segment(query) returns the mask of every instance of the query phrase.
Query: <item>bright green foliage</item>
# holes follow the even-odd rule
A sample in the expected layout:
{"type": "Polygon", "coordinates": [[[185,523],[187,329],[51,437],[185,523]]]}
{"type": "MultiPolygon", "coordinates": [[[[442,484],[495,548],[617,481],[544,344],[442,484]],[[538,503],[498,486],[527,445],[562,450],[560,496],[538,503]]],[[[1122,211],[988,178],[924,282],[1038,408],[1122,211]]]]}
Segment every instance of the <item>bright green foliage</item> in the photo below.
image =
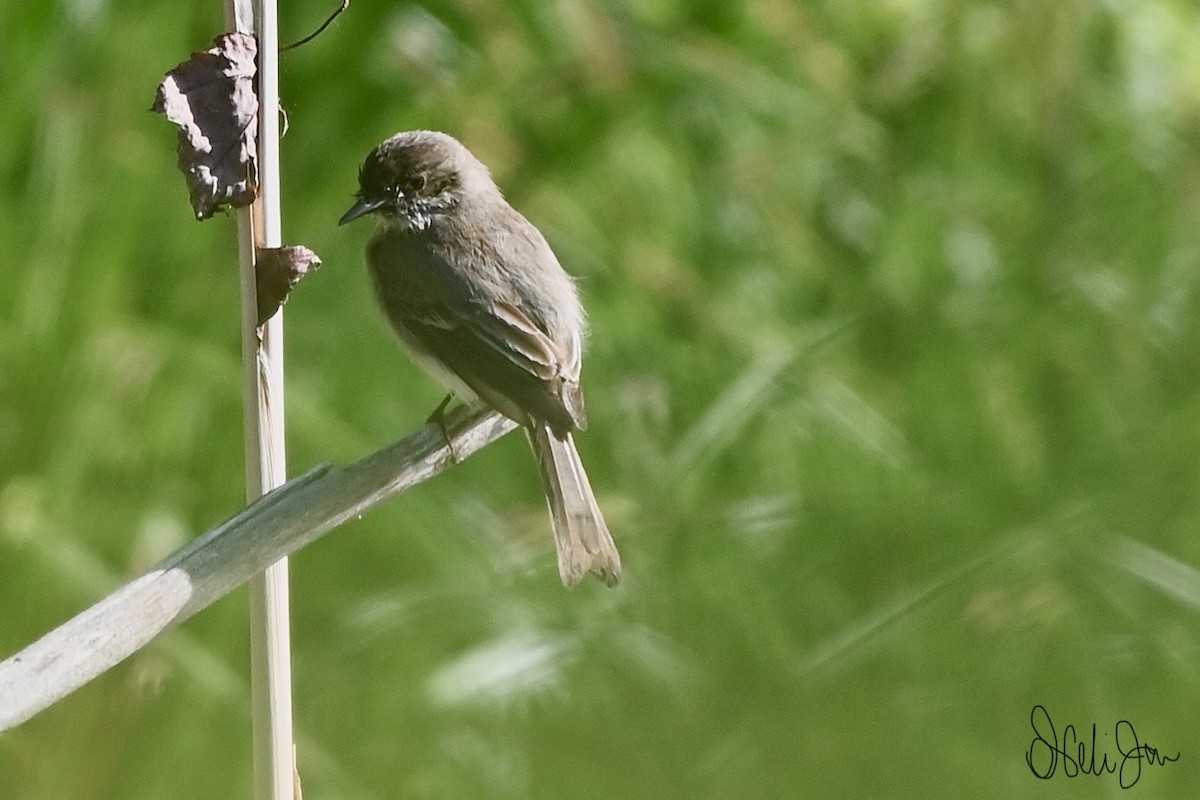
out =
{"type": "MultiPolygon", "coordinates": [[[[1116,775],[1036,782],[1025,763],[1035,703],[1112,756],[1117,719],[1181,761],[1142,769],[1141,797],[1185,797],[1200,783],[1200,501],[1200,10],[1177,0],[1095,2],[548,0],[412,4],[361,1],[315,42],[283,56],[285,239],[316,249],[326,266],[303,282],[286,308],[289,461],[297,474],[320,460],[351,461],[413,429],[437,403],[440,391],[398,352],[372,304],[360,255],[367,228],[336,228],[365,152],[396,129],[441,128],[465,140],[579,278],[593,330],[584,376],[592,425],[579,443],[625,560],[624,584],[561,589],[531,456],[516,435],[293,558],[296,715],[306,798],[495,798],[1096,797],[1118,793],[1116,775]]],[[[0,244],[0,656],[13,652],[242,504],[235,228],[231,216],[195,224],[174,165],[174,129],[146,110],[162,73],[221,30],[219,3],[7,2],[0,11],[0,244]]],[[[245,599],[239,592],[0,741],[0,798],[246,798],[250,773],[245,599]]],[[[325,1],[303,0],[282,9],[287,39],[302,36],[330,11],[325,1]]]]}

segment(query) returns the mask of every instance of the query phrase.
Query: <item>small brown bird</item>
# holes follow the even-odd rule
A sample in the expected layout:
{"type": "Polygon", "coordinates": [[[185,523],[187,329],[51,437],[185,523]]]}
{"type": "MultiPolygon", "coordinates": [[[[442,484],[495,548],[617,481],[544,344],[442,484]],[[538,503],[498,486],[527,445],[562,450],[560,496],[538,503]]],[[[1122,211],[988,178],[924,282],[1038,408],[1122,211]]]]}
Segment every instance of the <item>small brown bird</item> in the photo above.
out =
{"type": "Polygon", "coordinates": [[[466,403],[480,400],[526,428],[538,462],[552,519],[560,576],[569,587],[590,570],[613,586],[621,572],[619,555],[597,504],[571,434],[587,426],[580,377],[585,320],[573,281],[562,268],[541,233],[506,201],[484,165],[451,135],[429,131],[400,132],[373,149],[360,169],[357,201],[338,224],[374,213],[379,223],[365,253],[377,296],[396,333],[417,361],[466,403]]]}

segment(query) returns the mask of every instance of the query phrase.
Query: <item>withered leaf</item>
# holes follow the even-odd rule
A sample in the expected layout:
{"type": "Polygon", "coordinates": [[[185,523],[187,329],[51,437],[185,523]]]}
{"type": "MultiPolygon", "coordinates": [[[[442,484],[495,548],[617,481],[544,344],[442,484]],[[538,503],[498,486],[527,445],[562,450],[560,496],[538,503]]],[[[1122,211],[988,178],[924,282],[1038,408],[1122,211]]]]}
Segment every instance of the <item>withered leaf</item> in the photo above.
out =
{"type": "Polygon", "coordinates": [[[260,327],[273,316],[286,300],[292,290],[309,271],[320,266],[321,260],[313,251],[303,246],[287,246],[276,248],[261,248],[257,250],[256,277],[258,321],[260,327]]]}
{"type": "Polygon", "coordinates": [[[179,127],[177,148],[179,169],[184,174],[193,208],[198,219],[208,219],[224,205],[242,207],[253,203],[257,190],[257,165],[256,138],[258,103],[254,85],[257,45],[253,35],[227,32],[215,38],[213,49],[196,53],[167,73],[158,88],[152,110],[162,114],[179,127]]]}

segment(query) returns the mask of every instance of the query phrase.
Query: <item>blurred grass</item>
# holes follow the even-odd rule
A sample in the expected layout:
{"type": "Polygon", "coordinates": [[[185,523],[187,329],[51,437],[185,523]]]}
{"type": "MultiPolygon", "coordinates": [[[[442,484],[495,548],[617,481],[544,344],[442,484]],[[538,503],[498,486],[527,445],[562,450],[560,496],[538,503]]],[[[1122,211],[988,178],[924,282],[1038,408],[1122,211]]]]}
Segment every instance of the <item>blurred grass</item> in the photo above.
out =
{"type": "MultiPolygon", "coordinates": [[[[1141,737],[1182,760],[1143,772],[1143,796],[1181,797],[1200,777],[1194,746],[1200,636],[1198,277],[1200,273],[1200,12],[1186,2],[916,3],[462,1],[440,4],[356,4],[324,36],[283,60],[285,237],[319,251],[327,266],[304,282],[287,307],[289,458],[294,469],[357,458],[420,423],[439,391],[397,352],[372,306],[360,260],[364,231],[337,230],[362,155],[395,129],[437,127],[465,139],[578,276],[594,328],[585,373],[592,426],[579,443],[626,560],[628,578],[618,590],[559,588],[532,462],[516,436],[309,548],[293,559],[299,756],[308,797],[1014,797],[1041,790],[1081,797],[1114,790],[1115,778],[1035,781],[1024,764],[1030,707],[1043,702],[1060,726],[1133,720],[1141,737]]],[[[67,0],[1,9],[0,238],[9,253],[0,301],[0,654],[16,650],[242,503],[233,221],[192,222],[175,166],[170,126],[146,111],[161,73],[219,32],[219,7],[67,0]]],[[[0,798],[223,797],[249,794],[245,600],[237,594],[0,741],[0,798]]],[[[285,39],[307,32],[329,9],[307,0],[284,8],[285,39]]]]}

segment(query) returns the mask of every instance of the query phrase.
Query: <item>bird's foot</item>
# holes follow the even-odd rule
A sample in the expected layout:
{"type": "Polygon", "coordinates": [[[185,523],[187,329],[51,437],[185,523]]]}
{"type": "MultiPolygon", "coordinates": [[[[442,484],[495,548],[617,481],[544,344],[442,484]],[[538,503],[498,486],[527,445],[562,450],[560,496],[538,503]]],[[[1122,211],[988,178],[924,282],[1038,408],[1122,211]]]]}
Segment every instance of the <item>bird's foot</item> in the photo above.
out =
{"type": "Polygon", "coordinates": [[[442,434],[446,446],[449,451],[452,462],[457,463],[459,460],[454,450],[453,444],[446,423],[445,412],[453,398],[453,394],[447,394],[446,396],[430,415],[426,421],[426,425],[433,424],[437,425],[442,434]]]}

